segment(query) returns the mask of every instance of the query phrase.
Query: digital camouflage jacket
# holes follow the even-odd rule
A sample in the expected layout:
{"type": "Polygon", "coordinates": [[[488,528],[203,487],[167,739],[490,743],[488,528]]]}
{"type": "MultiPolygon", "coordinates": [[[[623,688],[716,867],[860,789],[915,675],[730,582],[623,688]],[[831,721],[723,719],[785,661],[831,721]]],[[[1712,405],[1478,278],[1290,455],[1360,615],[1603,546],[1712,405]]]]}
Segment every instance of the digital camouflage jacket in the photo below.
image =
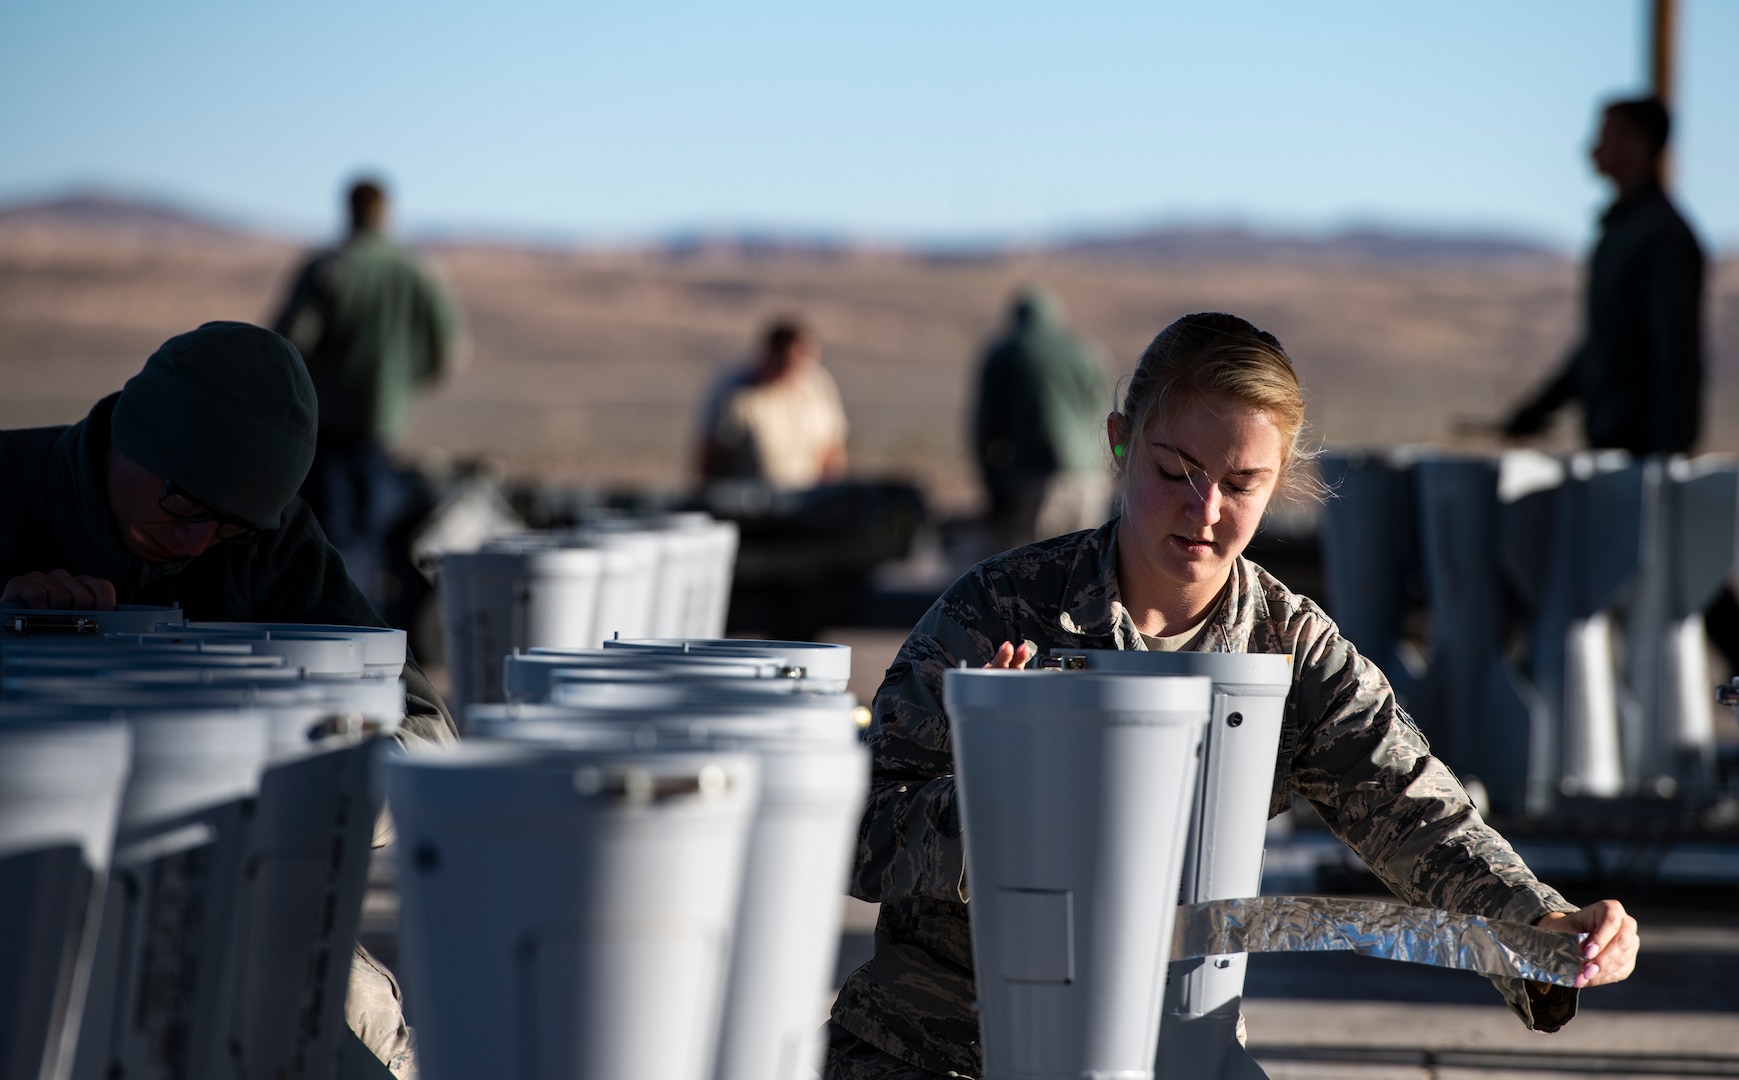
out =
{"type": "MultiPolygon", "coordinates": [[[[872,959],[848,977],[831,1014],[841,1027],[902,1061],[942,1074],[981,1075],[961,826],[943,698],[943,673],[963,661],[974,668],[988,662],[1002,641],[1031,642],[1044,654],[1054,648],[1145,649],[1131,617],[1119,601],[1115,574],[1117,518],[1096,530],[1063,536],[996,556],[974,567],[932,606],[903,645],[876,695],[868,739],[874,754],[872,783],[849,891],[881,906],[872,959]]],[[[1403,900],[1411,904],[1530,923],[1549,912],[1575,910],[1558,892],[1538,881],[1505,839],[1485,824],[1459,783],[1400,708],[1384,675],[1355,650],[1318,606],[1241,557],[1199,649],[1292,654],[1294,674],[1276,767],[1271,814],[1288,808],[1294,791],[1311,801],[1331,829],[1403,900]]],[[[1537,1030],[1554,1031],[1575,1014],[1575,990],[1494,979],[1521,1018],[1537,1030]]]]}

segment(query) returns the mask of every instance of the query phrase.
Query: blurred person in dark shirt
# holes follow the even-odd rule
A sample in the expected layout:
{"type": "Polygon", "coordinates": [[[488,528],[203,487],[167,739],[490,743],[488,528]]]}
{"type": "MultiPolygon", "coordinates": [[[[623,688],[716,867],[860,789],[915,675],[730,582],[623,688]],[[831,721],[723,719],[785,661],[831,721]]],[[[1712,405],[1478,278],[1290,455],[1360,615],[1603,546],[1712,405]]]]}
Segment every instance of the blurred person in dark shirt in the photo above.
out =
{"type": "MultiPolygon", "coordinates": [[[[1555,410],[1572,400],[1581,402],[1585,442],[1591,449],[1619,449],[1638,456],[1692,452],[1700,436],[1704,376],[1702,324],[1706,258],[1696,236],[1663,189],[1663,161],[1671,130],[1670,113],[1659,99],[1645,98],[1615,101],[1605,107],[1591,157],[1596,170],[1611,183],[1617,196],[1601,217],[1601,233],[1589,263],[1584,304],[1584,335],[1561,369],[1507,419],[1503,433],[1512,438],[1526,438],[1543,432],[1555,410]]],[[[1722,589],[1705,613],[1708,635],[1735,670],[1739,670],[1739,602],[1730,586],[1722,589]]]]}
{"type": "Polygon", "coordinates": [[[1562,368],[1506,420],[1504,431],[1514,439],[1544,432],[1552,413],[1572,400],[1581,402],[1585,440],[1592,449],[1622,449],[1636,455],[1690,452],[1699,437],[1703,378],[1701,314],[1706,260],[1696,237],[1663,188],[1662,162],[1670,131],[1670,116],[1661,101],[1648,98],[1613,102],[1606,107],[1591,155],[1595,169],[1612,183],[1617,197],[1601,217],[1601,234],[1589,263],[1584,305],[1584,334],[1562,368]]]}

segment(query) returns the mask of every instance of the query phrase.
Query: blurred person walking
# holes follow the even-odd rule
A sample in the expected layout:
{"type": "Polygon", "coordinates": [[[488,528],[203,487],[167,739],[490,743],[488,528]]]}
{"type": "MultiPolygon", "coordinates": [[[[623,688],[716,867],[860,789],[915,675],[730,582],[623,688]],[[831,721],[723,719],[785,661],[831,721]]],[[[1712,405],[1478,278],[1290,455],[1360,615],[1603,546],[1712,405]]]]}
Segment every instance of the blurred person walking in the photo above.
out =
{"type": "Polygon", "coordinates": [[[778,490],[801,490],[841,479],[845,475],[847,422],[836,383],[820,363],[821,348],[812,330],[796,319],[782,318],[771,323],[765,332],[759,357],[753,364],[726,373],[713,387],[703,415],[699,470],[702,480],[759,480],[778,490]]]}
{"type": "Polygon", "coordinates": [[[1601,232],[1588,267],[1583,316],[1584,336],[1559,371],[1506,419],[1503,432],[1514,439],[1541,434],[1556,410],[1574,399],[1582,403],[1584,436],[1590,448],[1626,450],[1635,455],[1690,452],[1699,437],[1703,386],[1702,327],[1705,257],[1697,238],[1664,190],[1661,166],[1670,131],[1669,111],[1658,99],[1619,100],[1606,106],[1591,157],[1596,170],[1611,182],[1617,197],[1601,216],[1601,232]]]}
{"type": "Polygon", "coordinates": [[[1106,467],[1100,429],[1111,397],[1099,349],[1068,330],[1059,301],[1045,289],[1030,288],[1015,295],[1004,334],[988,348],[981,366],[973,436],[975,454],[989,499],[992,548],[998,552],[1037,540],[1098,526],[1108,517],[1112,486],[1106,467]]]}
{"type": "Polygon", "coordinates": [[[386,454],[402,428],[414,395],[454,367],[458,334],[458,312],[434,278],[407,252],[386,236],[390,200],[381,182],[366,179],[354,183],[348,191],[349,233],[342,245],[315,255],[300,271],[273,328],[296,345],[304,357],[318,396],[319,430],[315,459],[301,494],[345,560],[351,576],[394,625],[406,625],[394,602],[405,590],[394,582],[412,576],[405,553],[388,551],[387,537],[404,514],[409,493],[386,454]]]}
{"type": "MultiPolygon", "coordinates": [[[[1575,399],[1582,405],[1584,438],[1590,449],[1621,449],[1637,456],[1691,453],[1700,435],[1704,378],[1702,314],[1707,261],[1699,241],[1664,189],[1662,165],[1671,130],[1670,113],[1658,98],[1616,100],[1606,106],[1590,156],[1596,170],[1612,184],[1617,198],[1602,214],[1600,236],[1589,263],[1584,301],[1584,336],[1558,372],[1503,422],[1504,435],[1517,440],[1543,433],[1554,411],[1575,399]]],[[[1739,670],[1739,602],[1730,586],[1723,588],[1706,612],[1707,634],[1735,670],[1739,670]]]]}

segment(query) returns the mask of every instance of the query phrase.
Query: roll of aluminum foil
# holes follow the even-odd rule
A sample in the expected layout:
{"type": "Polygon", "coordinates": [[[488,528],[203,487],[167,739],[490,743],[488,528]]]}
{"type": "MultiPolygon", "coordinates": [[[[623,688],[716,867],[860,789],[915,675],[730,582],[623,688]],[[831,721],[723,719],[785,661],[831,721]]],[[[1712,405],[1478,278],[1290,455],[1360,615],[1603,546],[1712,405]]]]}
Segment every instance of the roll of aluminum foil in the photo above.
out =
{"type": "Polygon", "coordinates": [[[1370,900],[1286,896],[1223,900],[1180,906],[1175,924],[1173,959],[1253,952],[1350,951],[1377,958],[1410,962],[1571,987],[1586,962],[1580,948],[1585,935],[1556,932],[1518,923],[1370,900]]]}

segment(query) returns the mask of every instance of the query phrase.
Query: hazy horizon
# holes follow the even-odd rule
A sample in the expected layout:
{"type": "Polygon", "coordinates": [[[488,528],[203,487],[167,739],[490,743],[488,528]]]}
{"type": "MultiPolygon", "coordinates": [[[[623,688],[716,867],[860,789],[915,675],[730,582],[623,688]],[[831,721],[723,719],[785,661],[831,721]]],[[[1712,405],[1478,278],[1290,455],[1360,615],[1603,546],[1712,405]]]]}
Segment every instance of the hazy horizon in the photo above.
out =
{"type": "MultiPolygon", "coordinates": [[[[1246,234],[1256,238],[1311,243],[1367,235],[1449,242],[1474,240],[1509,243],[1572,259],[1578,252],[1541,231],[1480,222],[1457,223],[1348,217],[1342,220],[1312,223],[1243,215],[1174,214],[1113,220],[1064,223],[1042,230],[972,234],[856,232],[846,227],[812,228],[759,222],[679,223],[643,234],[620,235],[551,226],[428,221],[392,225],[394,234],[413,244],[477,243],[605,250],[671,247],[689,241],[736,240],[758,242],[931,252],[1018,249],[1156,234],[1246,234]]],[[[327,243],[343,231],[339,221],[323,228],[299,228],[231,208],[203,204],[186,194],[99,184],[73,184],[0,195],[0,215],[58,208],[86,201],[112,204],[119,209],[182,216],[192,222],[265,239],[308,244],[327,243]]]]}

